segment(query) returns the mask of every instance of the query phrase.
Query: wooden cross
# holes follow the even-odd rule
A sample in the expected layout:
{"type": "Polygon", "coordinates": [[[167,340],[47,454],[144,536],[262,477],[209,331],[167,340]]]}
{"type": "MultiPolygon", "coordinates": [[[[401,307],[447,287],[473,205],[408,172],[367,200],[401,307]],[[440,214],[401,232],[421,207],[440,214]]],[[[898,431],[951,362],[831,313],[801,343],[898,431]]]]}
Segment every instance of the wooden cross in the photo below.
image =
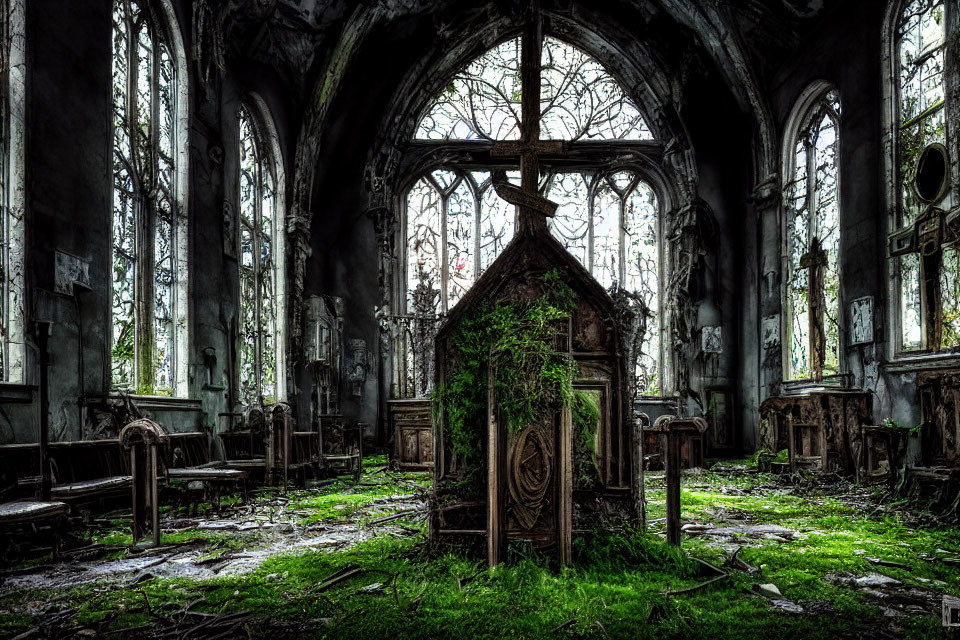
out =
{"type": "Polygon", "coordinates": [[[919,255],[922,315],[923,321],[922,331],[925,338],[923,342],[926,348],[937,352],[942,346],[942,288],[940,275],[943,268],[943,246],[960,242],[960,208],[948,212],[931,205],[927,207],[914,223],[890,235],[889,240],[891,257],[897,257],[913,253],[919,255]]]}
{"type": "Polygon", "coordinates": [[[822,378],[825,360],[826,342],[824,317],[826,308],[825,299],[825,270],[828,263],[827,253],[821,248],[820,239],[814,236],[811,242],[809,251],[801,257],[799,267],[808,269],[808,279],[807,288],[809,299],[809,312],[808,323],[811,340],[811,360],[810,365],[816,379],[822,378]]]}
{"type": "Polygon", "coordinates": [[[535,9],[522,38],[521,68],[522,90],[520,140],[496,142],[491,151],[492,157],[519,157],[521,173],[521,184],[519,188],[508,183],[504,171],[493,172],[493,183],[497,194],[505,201],[517,207],[517,219],[516,234],[547,232],[546,217],[554,217],[557,205],[542,197],[539,190],[541,156],[562,154],[565,150],[564,142],[540,140],[540,70],[542,39],[542,27],[539,13],[535,9]]]}

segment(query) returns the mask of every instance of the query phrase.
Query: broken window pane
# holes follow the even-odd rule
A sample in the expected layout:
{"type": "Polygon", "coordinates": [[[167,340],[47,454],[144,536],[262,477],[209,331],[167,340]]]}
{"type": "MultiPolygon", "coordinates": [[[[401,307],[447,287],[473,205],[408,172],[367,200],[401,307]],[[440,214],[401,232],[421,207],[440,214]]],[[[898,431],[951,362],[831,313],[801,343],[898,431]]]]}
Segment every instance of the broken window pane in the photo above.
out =
{"type": "Polygon", "coordinates": [[[942,307],[941,346],[945,348],[960,344],[960,251],[953,247],[943,248],[942,257],[942,267],[940,272],[941,302],[942,307]]]}
{"type": "Polygon", "coordinates": [[[621,219],[621,198],[608,177],[604,176],[598,183],[594,196],[593,203],[591,272],[594,277],[605,289],[610,287],[615,283],[623,284],[620,275],[620,230],[622,226],[621,219]]]}
{"type": "Polygon", "coordinates": [[[408,310],[435,315],[440,312],[440,289],[441,285],[440,270],[442,254],[442,240],[441,235],[443,227],[441,195],[432,182],[424,178],[417,182],[407,195],[407,230],[406,237],[408,310]],[[427,295],[418,295],[418,290],[427,295]]]}
{"type": "Polygon", "coordinates": [[[488,172],[474,172],[473,177],[481,193],[480,204],[480,222],[479,235],[480,239],[479,256],[479,272],[482,273],[496,258],[513,237],[514,229],[515,208],[498,197],[492,185],[488,172]]]}
{"type": "Polygon", "coordinates": [[[557,213],[550,223],[551,232],[569,252],[577,258],[585,267],[589,268],[588,253],[590,224],[588,186],[588,182],[581,173],[560,173],[552,176],[546,196],[558,205],[557,213]]]}
{"type": "MultiPolygon", "coordinates": [[[[912,228],[929,205],[921,201],[914,192],[912,183],[917,161],[924,148],[934,143],[946,144],[946,118],[948,97],[944,87],[945,25],[944,2],[940,0],[909,0],[902,9],[896,31],[898,94],[898,130],[896,166],[899,202],[896,219],[898,228],[912,228]]],[[[957,327],[958,300],[955,249],[946,248],[941,252],[939,261],[934,259],[922,263],[917,255],[901,256],[895,260],[898,278],[894,280],[899,309],[901,351],[952,347],[960,343],[957,327]],[[938,283],[941,307],[933,317],[926,317],[921,300],[922,281],[938,283]],[[927,343],[928,336],[941,335],[940,344],[927,343]]]]}
{"type": "Polygon", "coordinates": [[[647,307],[648,315],[635,374],[638,392],[642,395],[662,395],[660,352],[660,259],[659,206],[655,192],[646,182],[640,181],[625,198],[623,220],[623,237],[625,274],[623,287],[637,294],[647,307]]]}
{"type": "Polygon", "coordinates": [[[447,285],[447,305],[450,309],[456,304],[473,283],[475,279],[475,251],[474,242],[477,237],[477,220],[474,193],[467,181],[463,180],[447,199],[446,216],[447,285]]]}

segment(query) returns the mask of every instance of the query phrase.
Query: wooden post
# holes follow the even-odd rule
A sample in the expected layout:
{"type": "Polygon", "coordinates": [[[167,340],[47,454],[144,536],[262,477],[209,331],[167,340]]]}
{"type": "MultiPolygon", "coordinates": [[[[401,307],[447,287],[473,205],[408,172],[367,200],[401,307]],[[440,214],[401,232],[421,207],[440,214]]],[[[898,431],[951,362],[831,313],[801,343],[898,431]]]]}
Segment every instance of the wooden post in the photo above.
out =
{"type": "Polygon", "coordinates": [[[561,566],[568,566],[572,560],[572,492],[573,482],[572,459],[572,408],[568,406],[562,409],[560,419],[558,481],[559,496],[558,505],[558,526],[559,560],[561,566]]]}
{"type": "Polygon", "coordinates": [[[48,380],[49,358],[48,344],[49,330],[49,324],[45,322],[39,322],[37,326],[38,332],[38,345],[40,354],[39,390],[40,400],[39,450],[40,458],[40,500],[49,501],[51,497],[52,482],[49,455],[49,385],[48,380]]]}
{"type": "Polygon", "coordinates": [[[665,435],[666,444],[665,459],[666,493],[667,543],[680,546],[681,532],[680,487],[681,437],[679,433],[668,430],[665,435]]]}
{"type": "Polygon", "coordinates": [[[494,384],[496,367],[491,360],[488,370],[488,482],[487,509],[487,536],[488,566],[493,567],[501,562],[504,551],[503,528],[500,518],[501,492],[500,481],[501,461],[499,425],[496,416],[494,384]]]}
{"type": "Polygon", "coordinates": [[[150,495],[149,497],[152,516],[152,540],[155,547],[160,545],[159,495],[158,479],[159,465],[158,467],[157,442],[148,442],[150,476],[149,477],[150,495]]]}
{"type": "Polygon", "coordinates": [[[796,457],[795,434],[794,425],[792,417],[788,416],[787,418],[788,428],[788,460],[791,473],[796,472],[796,457]]]}
{"type": "Polygon", "coordinates": [[[132,525],[132,544],[135,546],[140,536],[145,533],[145,521],[148,517],[152,520],[150,528],[154,547],[160,545],[159,491],[160,456],[159,448],[166,441],[166,433],[162,426],[153,420],[142,418],[129,423],[121,430],[118,438],[121,446],[129,452],[132,481],[131,485],[132,525]]]}
{"type": "Polygon", "coordinates": [[[635,490],[635,507],[639,516],[641,530],[646,532],[646,504],[645,497],[644,474],[643,429],[643,418],[632,419],[634,443],[633,452],[634,458],[633,462],[635,490]]]}
{"type": "Polygon", "coordinates": [[[132,477],[131,486],[132,529],[131,543],[135,545],[143,526],[142,517],[142,512],[139,506],[139,502],[142,498],[138,489],[138,483],[142,480],[138,477],[137,468],[137,451],[135,447],[129,448],[130,472],[132,477]]]}

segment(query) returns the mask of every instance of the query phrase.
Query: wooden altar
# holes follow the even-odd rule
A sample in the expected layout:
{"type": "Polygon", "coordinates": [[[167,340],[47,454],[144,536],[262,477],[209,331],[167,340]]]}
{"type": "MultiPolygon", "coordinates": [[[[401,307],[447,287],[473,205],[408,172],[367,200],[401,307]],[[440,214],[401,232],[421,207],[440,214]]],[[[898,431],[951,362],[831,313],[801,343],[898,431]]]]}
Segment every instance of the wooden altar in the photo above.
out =
{"type": "Polygon", "coordinates": [[[822,471],[834,471],[857,476],[861,458],[861,425],[872,424],[872,399],[869,392],[855,389],[813,388],[786,395],[769,398],[762,403],[760,409],[761,426],[759,447],[772,452],[787,450],[791,457],[791,468],[806,467],[822,471]]]}

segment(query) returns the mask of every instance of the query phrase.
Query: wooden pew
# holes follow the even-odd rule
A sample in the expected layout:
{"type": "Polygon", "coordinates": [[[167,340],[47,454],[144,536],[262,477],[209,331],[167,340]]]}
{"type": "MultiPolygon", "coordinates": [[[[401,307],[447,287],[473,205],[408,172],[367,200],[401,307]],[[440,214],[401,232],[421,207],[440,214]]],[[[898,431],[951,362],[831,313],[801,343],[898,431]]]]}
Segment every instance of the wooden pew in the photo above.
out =
{"type": "Polygon", "coordinates": [[[156,421],[148,419],[138,419],[125,426],[120,434],[120,443],[128,453],[132,474],[133,544],[149,529],[154,545],[160,545],[159,517],[160,487],[174,481],[189,483],[198,482],[215,489],[216,499],[219,507],[220,489],[224,486],[244,486],[248,474],[244,470],[210,466],[206,434],[198,432],[183,434],[168,434],[164,427],[156,421]]]}

